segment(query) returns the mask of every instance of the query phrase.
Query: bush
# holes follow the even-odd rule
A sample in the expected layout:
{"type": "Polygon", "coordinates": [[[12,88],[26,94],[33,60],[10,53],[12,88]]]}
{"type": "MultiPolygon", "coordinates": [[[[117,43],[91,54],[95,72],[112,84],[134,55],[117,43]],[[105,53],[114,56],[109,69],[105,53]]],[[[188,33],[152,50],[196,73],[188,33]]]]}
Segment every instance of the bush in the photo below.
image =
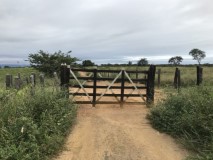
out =
{"type": "Polygon", "coordinates": [[[180,94],[168,96],[168,98],[163,102],[159,104],[151,110],[151,113],[147,116],[153,126],[160,131],[168,133],[173,136],[180,138],[182,140],[186,147],[198,153],[196,156],[188,158],[191,159],[208,160],[213,159],[213,99],[213,89],[204,87],[197,87],[199,88],[183,89],[180,94]]]}
{"type": "Polygon", "coordinates": [[[61,148],[65,138],[74,122],[76,114],[76,106],[69,102],[69,100],[61,93],[52,93],[48,91],[41,91],[36,90],[36,94],[32,97],[32,96],[26,94],[26,90],[17,93],[16,97],[8,99],[7,101],[1,102],[0,111],[0,153],[0,159],[27,160],[32,160],[48,159],[58,152],[61,148]]]}

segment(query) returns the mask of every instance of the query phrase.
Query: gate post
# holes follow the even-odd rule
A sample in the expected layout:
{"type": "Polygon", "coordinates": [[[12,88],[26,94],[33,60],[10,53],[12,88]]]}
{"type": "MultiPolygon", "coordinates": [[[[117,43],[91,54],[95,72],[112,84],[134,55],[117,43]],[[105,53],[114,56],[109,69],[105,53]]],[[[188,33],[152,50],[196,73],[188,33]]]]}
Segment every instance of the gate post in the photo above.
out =
{"type": "Polygon", "coordinates": [[[155,76],[156,66],[154,65],[150,65],[149,71],[148,72],[147,87],[147,91],[146,95],[147,99],[146,100],[148,104],[150,104],[154,102],[154,84],[155,76]]]}
{"type": "Polygon", "coordinates": [[[125,74],[124,69],[122,69],[121,80],[121,99],[120,97],[121,106],[123,106],[124,96],[124,90],[125,85],[125,81],[124,77],[125,79],[125,74]]]}
{"type": "Polygon", "coordinates": [[[70,71],[70,65],[62,64],[61,67],[61,73],[60,77],[61,81],[61,86],[62,90],[67,89],[68,91],[69,92],[68,88],[69,90],[69,85],[70,71]]]}
{"type": "Polygon", "coordinates": [[[97,79],[97,68],[93,70],[93,76],[94,74],[93,79],[93,107],[95,107],[96,101],[96,93],[97,79]]]}

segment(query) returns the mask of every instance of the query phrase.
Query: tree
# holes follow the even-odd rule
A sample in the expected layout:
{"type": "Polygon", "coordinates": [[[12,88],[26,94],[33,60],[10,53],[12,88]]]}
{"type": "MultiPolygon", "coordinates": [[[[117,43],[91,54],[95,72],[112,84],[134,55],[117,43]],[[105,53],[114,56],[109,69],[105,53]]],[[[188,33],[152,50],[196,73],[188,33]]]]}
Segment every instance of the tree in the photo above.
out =
{"type": "Polygon", "coordinates": [[[203,60],[206,56],[205,52],[201,50],[197,49],[193,49],[189,52],[189,56],[190,54],[193,58],[193,60],[197,60],[199,64],[200,65],[202,58],[203,60]]]}
{"type": "Polygon", "coordinates": [[[71,57],[69,54],[72,52],[70,51],[66,53],[63,53],[63,52],[59,50],[59,51],[52,54],[48,53],[49,52],[45,52],[41,50],[37,53],[31,54],[29,54],[28,59],[30,63],[31,66],[41,72],[43,72],[49,75],[53,74],[53,72],[58,72],[60,71],[60,67],[62,63],[67,63],[65,64],[70,65],[78,60],[76,57],[71,57]]]}
{"type": "Polygon", "coordinates": [[[82,63],[83,66],[94,66],[95,64],[90,60],[84,60],[82,63]]]}
{"type": "Polygon", "coordinates": [[[148,65],[148,60],[146,58],[142,58],[138,61],[137,65],[140,66],[148,65]]]}
{"type": "Polygon", "coordinates": [[[168,62],[169,63],[175,65],[179,65],[183,60],[184,59],[180,56],[174,56],[176,57],[171,57],[168,62]]]}

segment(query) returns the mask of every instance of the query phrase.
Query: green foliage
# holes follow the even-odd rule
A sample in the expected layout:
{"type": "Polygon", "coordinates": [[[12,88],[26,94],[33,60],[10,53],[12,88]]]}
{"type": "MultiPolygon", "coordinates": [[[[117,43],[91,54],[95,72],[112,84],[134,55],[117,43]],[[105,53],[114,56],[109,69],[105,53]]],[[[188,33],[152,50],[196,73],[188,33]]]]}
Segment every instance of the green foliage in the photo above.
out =
{"type": "Polygon", "coordinates": [[[70,127],[73,125],[76,114],[76,106],[70,103],[68,99],[64,97],[64,94],[60,93],[53,93],[47,90],[36,90],[36,93],[33,97],[27,94],[29,91],[26,89],[20,91],[14,96],[4,101],[0,101],[0,159],[9,160],[32,160],[49,159],[61,149],[64,141],[65,135],[69,134],[70,127]]]}
{"type": "Polygon", "coordinates": [[[70,51],[66,53],[62,53],[61,51],[56,52],[52,54],[50,54],[41,50],[37,53],[33,54],[29,54],[28,58],[30,63],[32,67],[40,71],[41,72],[48,73],[46,74],[52,75],[54,71],[55,72],[59,72],[61,64],[63,63],[67,63],[65,64],[69,65],[77,61],[78,59],[76,57],[72,57],[68,54],[72,52],[70,51]]]}
{"type": "Polygon", "coordinates": [[[85,60],[82,62],[82,66],[94,66],[95,64],[90,60],[85,60]]]}
{"type": "Polygon", "coordinates": [[[148,65],[148,60],[145,58],[141,58],[137,63],[138,66],[141,66],[148,65]]]}
{"type": "Polygon", "coordinates": [[[207,160],[213,159],[213,99],[213,89],[205,87],[200,87],[198,88],[193,88],[186,90],[187,89],[182,90],[179,94],[175,95],[171,95],[164,101],[151,110],[151,113],[148,118],[153,126],[160,131],[165,132],[181,139],[185,145],[187,147],[197,153],[197,155],[191,157],[188,159],[207,160]]]}
{"type": "Polygon", "coordinates": [[[184,59],[180,56],[174,56],[176,57],[171,57],[168,62],[169,63],[175,65],[180,65],[180,64],[183,60],[184,59]]]}
{"type": "Polygon", "coordinates": [[[201,50],[197,49],[193,49],[189,52],[189,56],[190,54],[193,58],[193,60],[197,60],[200,66],[200,64],[201,60],[205,58],[206,56],[205,52],[201,50]]]}

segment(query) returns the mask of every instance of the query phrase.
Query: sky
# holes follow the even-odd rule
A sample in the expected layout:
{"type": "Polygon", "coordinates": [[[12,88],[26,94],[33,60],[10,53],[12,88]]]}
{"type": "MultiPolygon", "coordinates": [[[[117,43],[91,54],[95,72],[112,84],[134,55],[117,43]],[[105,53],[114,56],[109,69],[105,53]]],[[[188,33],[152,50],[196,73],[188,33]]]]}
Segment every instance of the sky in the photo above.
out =
{"type": "Polygon", "coordinates": [[[183,64],[189,64],[196,63],[189,54],[191,49],[196,48],[206,52],[206,57],[201,63],[213,63],[213,0],[60,0],[0,0],[0,64],[4,64],[8,63],[19,64],[28,63],[26,60],[30,53],[36,53],[41,50],[51,53],[61,50],[63,52],[72,51],[71,56],[77,57],[81,60],[91,60],[97,64],[116,63],[128,63],[128,61],[136,62],[141,58],[147,58],[150,64],[157,64],[168,63],[168,59],[174,56],[183,56],[183,64]]]}

